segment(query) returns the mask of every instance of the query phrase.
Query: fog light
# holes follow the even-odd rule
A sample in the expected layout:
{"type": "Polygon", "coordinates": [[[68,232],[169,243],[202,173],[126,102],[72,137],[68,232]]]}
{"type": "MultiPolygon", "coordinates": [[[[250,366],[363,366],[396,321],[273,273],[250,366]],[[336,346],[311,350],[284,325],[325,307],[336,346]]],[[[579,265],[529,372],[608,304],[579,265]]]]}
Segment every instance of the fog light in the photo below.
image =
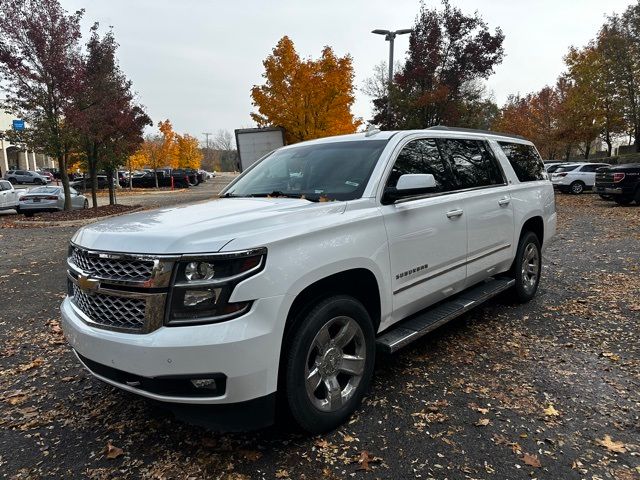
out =
{"type": "Polygon", "coordinates": [[[200,306],[206,302],[213,305],[215,303],[219,289],[214,289],[210,290],[189,290],[184,293],[184,303],[183,301],[185,307],[191,307],[200,306]]]}
{"type": "Polygon", "coordinates": [[[195,387],[199,389],[215,390],[217,389],[216,380],[212,378],[210,379],[191,379],[191,382],[194,386],[195,387]]]}

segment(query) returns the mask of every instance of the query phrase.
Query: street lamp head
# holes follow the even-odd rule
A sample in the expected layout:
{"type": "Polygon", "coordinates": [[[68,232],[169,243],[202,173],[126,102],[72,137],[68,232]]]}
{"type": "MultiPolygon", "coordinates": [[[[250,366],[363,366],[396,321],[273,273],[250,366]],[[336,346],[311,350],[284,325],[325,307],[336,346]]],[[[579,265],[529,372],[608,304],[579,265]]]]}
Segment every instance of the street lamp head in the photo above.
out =
{"type": "Polygon", "coordinates": [[[411,33],[413,32],[413,29],[399,29],[401,30],[397,30],[393,33],[395,33],[399,35],[411,33]]]}
{"type": "Polygon", "coordinates": [[[390,33],[392,33],[388,30],[378,29],[376,29],[371,32],[372,33],[382,35],[386,35],[390,33]]]}

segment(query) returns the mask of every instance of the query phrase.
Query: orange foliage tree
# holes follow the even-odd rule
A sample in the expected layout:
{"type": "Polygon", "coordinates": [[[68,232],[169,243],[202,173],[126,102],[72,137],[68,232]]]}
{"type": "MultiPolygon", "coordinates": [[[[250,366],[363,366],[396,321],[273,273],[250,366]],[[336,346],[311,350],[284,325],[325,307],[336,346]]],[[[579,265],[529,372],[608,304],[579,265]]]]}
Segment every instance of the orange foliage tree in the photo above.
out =
{"type": "Polygon", "coordinates": [[[326,136],[353,133],[362,122],[351,114],[351,108],[355,100],[353,83],[354,75],[351,56],[338,57],[329,46],[323,48],[321,56],[317,60],[300,58],[296,51],[293,43],[288,37],[284,36],[263,63],[265,84],[251,88],[252,105],[259,111],[250,114],[259,127],[279,126],[284,128],[287,144],[326,136]]]}
{"type": "Polygon", "coordinates": [[[180,168],[200,169],[203,158],[203,154],[199,146],[198,139],[187,134],[176,136],[176,141],[178,164],[179,169],[180,168]]]}
{"type": "Polygon", "coordinates": [[[178,158],[177,133],[173,131],[172,123],[168,119],[158,123],[158,127],[161,133],[160,144],[159,159],[162,166],[168,166],[172,168],[177,168],[179,159],[178,158]]]}

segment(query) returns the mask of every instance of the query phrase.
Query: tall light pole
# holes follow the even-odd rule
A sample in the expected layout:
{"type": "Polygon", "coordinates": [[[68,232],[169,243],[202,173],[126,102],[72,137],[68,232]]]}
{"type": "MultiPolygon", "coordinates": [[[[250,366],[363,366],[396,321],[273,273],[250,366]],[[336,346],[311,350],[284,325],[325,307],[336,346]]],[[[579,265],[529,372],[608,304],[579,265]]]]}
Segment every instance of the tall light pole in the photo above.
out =
{"type": "Polygon", "coordinates": [[[394,31],[379,29],[374,29],[371,33],[382,35],[385,35],[385,40],[389,42],[389,70],[388,87],[387,120],[388,128],[391,124],[391,91],[393,80],[394,45],[394,40],[397,35],[407,34],[412,32],[412,29],[402,29],[394,31]]]}

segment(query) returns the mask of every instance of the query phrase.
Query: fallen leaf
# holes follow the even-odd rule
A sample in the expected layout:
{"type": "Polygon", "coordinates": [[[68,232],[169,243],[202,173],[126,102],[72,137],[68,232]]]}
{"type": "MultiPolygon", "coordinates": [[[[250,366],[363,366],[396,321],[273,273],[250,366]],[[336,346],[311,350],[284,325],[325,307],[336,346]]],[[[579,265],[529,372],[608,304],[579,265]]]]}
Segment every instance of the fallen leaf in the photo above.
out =
{"type": "Polygon", "coordinates": [[[369,454],[367,451],[362,451],[358,459],[358,463],[361,465],[357,468],[357,470],[361,470],[370,471],[371,467],[369,465],[369,461],[370,463],[373,459],[369,454]]]}
{"type": "Polygon", "coordinates": [[[477,426],[485,426],[489,425],[490,421],[488,418],[481,418],[474,424],[477,426]]]}
{"type": "Polygon", "coordinates": [[[354,442],[356,440],[353,436],[346,434],[345,436],[344,434],[343,440],[346,442],[354,442]]]}
{"type": "Polygon", "coordinates": [[[528,454],[529,453],[524,453],[524,454],[521,460],[527,465],[528,465],[535,468],[540,468],[541,464],[537,456],[528,454]]]}
{"type": "Polygon", "coordinates": [[[105,455],[107,459],[115,459],[123,455],[124,453],[122,449],[112,445],[109,441],[105,449],[105,455]]]}
{"type": "Polygon", "coordinates": [[[289,474],[287,470],[283,469],[280,469],[276,471],[275,476],[277,478],[289,478],[289,474]]]}
{"type": "Polygon", "coordinates": [[[544,409],[544,412],[545,416],[558,416],[561,414],[554,408],[555,407],[551,404],[550,403],[548,407],[544,409]]]}
{"type": "Polygon", "coordinates": [[[622,442],[617,442],[613,441],[609,435],[605,435],[602,440],[598,439],[595,441],[600,445],[606,447],[610,451],[617,453],[625,453],[626,451],[625,444],[622,442]]]}

